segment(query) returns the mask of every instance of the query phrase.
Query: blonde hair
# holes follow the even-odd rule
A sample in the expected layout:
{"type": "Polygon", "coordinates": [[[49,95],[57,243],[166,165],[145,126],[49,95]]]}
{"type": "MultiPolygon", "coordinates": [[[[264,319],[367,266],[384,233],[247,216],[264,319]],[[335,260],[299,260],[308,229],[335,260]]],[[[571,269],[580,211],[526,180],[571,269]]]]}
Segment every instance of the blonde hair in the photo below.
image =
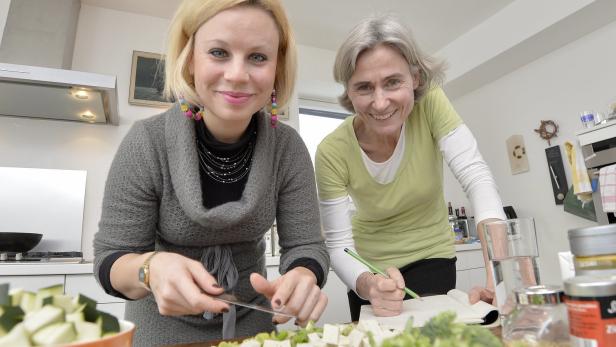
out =
{"type": "Polygon", "coordinates": [[[367,17],[354,28],[338,50],[333,71],[335,80],[344,85],[345,91],[339,98],[340,104],[348,110],[354,113],[354,108],[348,96],[348,83],[355,71],[357,59],[363,51],[372,49],[381,44],[396,48],[406,61],[412,74],[419,76],[419,83],[414,93],[415,103],[419,101],[432,85],[439,85],[443,83],[445,63],[437,61],[433,58],[422,52],[413,39],[410,33],[397,19],[390,15],[367,17]]]}
{"type": "Polygon", "coordinates": [[[165,59],[165,96],[178,98],[182,95],[185,100],[192,104],[199,105],[201,102],[196,92],[192,75],[190,73],[188,65],[194,49],[194,36],[201,25],[222,11],[238,6],[253,6],[262,9],[270,14],[274,20],[279,32],[279,39],[278,56],[274,86],[276,92],[278,105],[281,109],[287,104],[293,93],[297,68],[296,48],[294,38],[285,12],[279,0],[184,0],[179,7],[171,22],[168,35],[167,52],[165,59]]]}

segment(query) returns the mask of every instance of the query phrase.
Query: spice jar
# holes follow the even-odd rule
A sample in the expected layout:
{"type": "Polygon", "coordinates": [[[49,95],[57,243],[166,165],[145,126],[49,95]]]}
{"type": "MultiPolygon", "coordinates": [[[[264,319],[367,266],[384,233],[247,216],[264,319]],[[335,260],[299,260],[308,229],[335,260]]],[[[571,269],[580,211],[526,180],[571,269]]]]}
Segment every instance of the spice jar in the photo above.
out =
{"type": "Polygon", "coordinates": [[[592,227],[573,229],[569,230],[568,234],[571,252],[574,256],[574,266],[576,275],[616,275],[616,243],[616,224],[605,225],[592,227]]]}
{"type": "Polygon", "coordinates": [[[565,281],[565,298],[570,324],[570,331],[572,346],[616,347],[616,276],[576,276],[565,281]]]}
{"type": "Polygon", "coordinates": [[[502,334],[503,340],[507,345],[540,346],[569,346],[569,332],[567,310],[563,300],[564,294],[561,287],[554,286],[538,285],[515,290],[516,306],[512,312],[503,322],[502,334]]]}

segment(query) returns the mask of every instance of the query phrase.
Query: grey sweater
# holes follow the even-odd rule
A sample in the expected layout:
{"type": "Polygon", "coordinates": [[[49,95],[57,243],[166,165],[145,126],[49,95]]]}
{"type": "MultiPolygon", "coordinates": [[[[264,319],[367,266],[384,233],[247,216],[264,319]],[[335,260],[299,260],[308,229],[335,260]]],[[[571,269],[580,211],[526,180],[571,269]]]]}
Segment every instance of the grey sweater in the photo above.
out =
{"type": "MultiPolygon", "coordinates": [[[[232,252],[232,259],[240,278],[233,291],[240,299],[262,304],[267,300],[254,291],[249,282],[249,273],[256,272],[266,275],[263,236],[276,218],[281,249],[280,272],[285,273],[292,262],[300,258],[311,258],[319,262],[326,277],[329,267],[329,259],[321,234],[313,169],[307,149],[296,131],[283,123],[272,129],[265,115],[258,114],[258,132],[250,173],[241,199],[208,209],[203,206],[195,135],[194,121],[185,117],[176,105],[164,113],[135,123],[122,142],[112,163],[106,184],[101,221],[94,239],[94,265],[96,274],[105,257],[119,251],[142,253],[154,250],[175,252],[200,261],[205,249],[212,246],[225,246],[232,252]]],[[[222,317],[218,315],[207,321],[201,315],[173,317],[159,315],[154,296],[150,295],[140,300],[127,302],[125,318],[136,323],[135,346],[151,346],[202,341],[221,338],[222,317]]],[[[236,336],[248,336],[259,332],[272,330],[271,315],[238,307],[237,312],[236,336]]]]}

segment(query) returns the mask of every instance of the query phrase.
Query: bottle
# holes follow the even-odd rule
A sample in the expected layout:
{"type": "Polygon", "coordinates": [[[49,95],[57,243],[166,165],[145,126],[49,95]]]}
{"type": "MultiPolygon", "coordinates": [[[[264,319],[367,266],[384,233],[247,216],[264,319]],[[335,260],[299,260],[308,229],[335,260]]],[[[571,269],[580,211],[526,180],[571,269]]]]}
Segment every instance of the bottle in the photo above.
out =
{"type": "Polygon", "coordinates": [[[465,209],[462,205],[460,208],[460,214],[459,218],[462,219],[467,219],[466,212],[465,214],[465,209]]]}
{"type": "Polygon", "coordinates": [[[455,212],[456,219],[459,219],[460,217],[460,213],[459,208],[458,210],[456,207],[455,212]]]}
{"type": "Polygon", "coordinates": [[[453,210],[451,202],[448,202],[448,217],[449,221],[451,221],[455,219],[455,217],[453,213],[453,210]]]}

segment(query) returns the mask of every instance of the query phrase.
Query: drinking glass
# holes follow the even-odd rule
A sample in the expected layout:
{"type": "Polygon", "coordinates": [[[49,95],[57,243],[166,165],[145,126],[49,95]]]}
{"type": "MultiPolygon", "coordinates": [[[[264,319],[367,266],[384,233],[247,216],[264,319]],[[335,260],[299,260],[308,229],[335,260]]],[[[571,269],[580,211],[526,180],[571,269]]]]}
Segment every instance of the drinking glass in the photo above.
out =
{"type": "Polygon", "coordinates": [[[514,292],[515,288],[523,288],[540,284],[540,280],[538,268],[538,260],[539,256],[534,218],[519,218],[485,223],[484,232],[490,265],[493,275],[496,304],[500,313],[504,317],[509,314],[515,305],[514,292]]]}

